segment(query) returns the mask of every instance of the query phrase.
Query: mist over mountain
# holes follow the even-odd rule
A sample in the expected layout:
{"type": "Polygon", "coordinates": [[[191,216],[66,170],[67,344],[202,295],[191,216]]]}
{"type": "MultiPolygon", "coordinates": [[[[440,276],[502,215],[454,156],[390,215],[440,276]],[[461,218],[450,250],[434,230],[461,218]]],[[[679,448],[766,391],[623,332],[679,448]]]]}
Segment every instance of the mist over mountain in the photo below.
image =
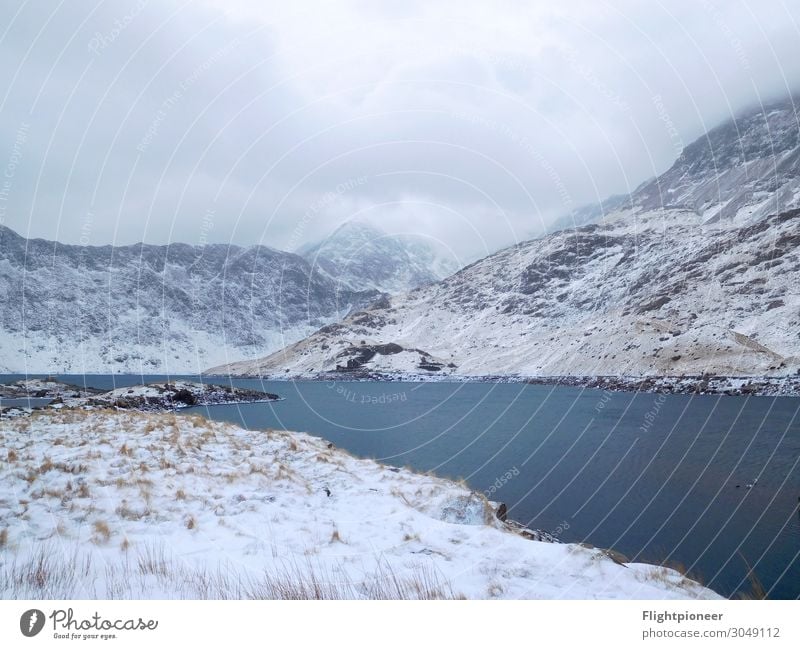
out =
{"type": "Polygon", "coordinates": [[[662,375],[667,374],[782,375],[795,372],[800,361],[800,296],[795,288],[800,284],[800,129],[792,100],[788,100],[718,126],[688,146],[668,172],[644,184],[628,197],[615,197],[578,215],[589,224],[572,227],[499,251],[440,281],[360,311],[269,357],[214,369],[221,373],[310,375],[316,372],[362,370],[439,375],[662,375]]]}
{"type": "Polygon", "coordinates": [[[410,235],[391,235],[369,224],[357,221],[348,221],[341,225],[329,236],[320,242],[306,246],[299,251],[316,273],[352,290],[371,289],[386,293],[399,293],[440,280],[456,271],[458,267],[456,262],[438,245],[427,239],[410,235]]]}
{"type": "Polygon", "coordinates": [[[741,113],[737,118],[726,121],[685,147],[676,161],[664,174],[643,183],[629,195],[614,195],[598,204],[585,206],[560,219],[551,227],[550,231],[592,223],[623,214],[634,216],[661,210],[687,209],[702,218],[703,223],[719,222],[724,225],[743,225],[800,206],[800,97],[791,97],[741,113]]]}

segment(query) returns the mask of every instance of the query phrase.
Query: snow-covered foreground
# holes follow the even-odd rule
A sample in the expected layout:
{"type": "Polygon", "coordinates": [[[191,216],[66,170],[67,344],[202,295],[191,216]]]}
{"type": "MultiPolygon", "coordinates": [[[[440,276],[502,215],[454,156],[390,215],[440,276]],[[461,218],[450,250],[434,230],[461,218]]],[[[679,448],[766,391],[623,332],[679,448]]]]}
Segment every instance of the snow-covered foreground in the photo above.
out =
{"type": "Polygon", "coordinates": [[[301,433],[247,430],[193,415],[71,410],[40,413],[0,422],[0,598],[400,597],[541,598],[714,598],[719,596],[670,569],[642,564],[620,565],[596,548],[528,540],[496,518],[492,505],[463,485],[355,458],[320,439],[301,433]]]}

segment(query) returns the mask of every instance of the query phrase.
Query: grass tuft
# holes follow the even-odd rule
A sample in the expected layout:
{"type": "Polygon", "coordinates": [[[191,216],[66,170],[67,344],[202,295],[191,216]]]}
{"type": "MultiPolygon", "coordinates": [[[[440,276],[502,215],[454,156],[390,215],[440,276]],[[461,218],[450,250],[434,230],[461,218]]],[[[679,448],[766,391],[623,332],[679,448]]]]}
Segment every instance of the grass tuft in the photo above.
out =
{"type": "Polygon", "coordinates": [[[112,535],[107,522],[98,520],[93,523],[94,534],[92,540],[96,543],[107,543],[112,535]]]}

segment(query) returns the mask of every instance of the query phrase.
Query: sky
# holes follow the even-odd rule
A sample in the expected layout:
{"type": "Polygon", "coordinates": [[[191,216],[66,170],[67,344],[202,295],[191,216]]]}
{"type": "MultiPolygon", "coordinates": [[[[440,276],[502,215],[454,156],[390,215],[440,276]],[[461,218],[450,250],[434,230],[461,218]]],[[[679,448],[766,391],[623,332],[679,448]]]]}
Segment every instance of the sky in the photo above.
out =
{"type": "Polygon", "coordinates": [[[795,0],[591,0],[552,2],[396,2],[357,0],[294,2],[218,0],[1,1],[0,6],[0,222],[24,235],[84,245],[181,242],[255,244],[290,250],[321,238],[347,219],[366,221],[393,233],[410,233],[440,243],[455,260],[463,262],[539,233],[548,223],[571,210],[632,189],[670,167],[684,145],[746,108],[778,99],[800,88],[800,7],[795,0]]]}

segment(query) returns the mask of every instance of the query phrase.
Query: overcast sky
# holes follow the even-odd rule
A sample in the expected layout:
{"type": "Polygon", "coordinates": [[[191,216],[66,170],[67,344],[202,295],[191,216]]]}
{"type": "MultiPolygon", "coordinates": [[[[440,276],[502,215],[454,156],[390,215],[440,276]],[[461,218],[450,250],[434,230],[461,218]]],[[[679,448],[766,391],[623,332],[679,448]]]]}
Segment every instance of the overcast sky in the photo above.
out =
{"type": "Polygon", "coordinates": [[[0,222],[26,235],[86,244],[178,241],[256,243],[292,249],[355,217],[394,232],[412,232],[441,241],[460,257],[471,257],[529,236],[555,217],[613,193],[625,192],[669,167],[683,146],[744,107],[784,96],[800,85],[800,8],[795,0],[739,0],[528,2],[376,2],[371,0],[324,2],[114,0],[4,2],[0,14],[0,222]]]}

